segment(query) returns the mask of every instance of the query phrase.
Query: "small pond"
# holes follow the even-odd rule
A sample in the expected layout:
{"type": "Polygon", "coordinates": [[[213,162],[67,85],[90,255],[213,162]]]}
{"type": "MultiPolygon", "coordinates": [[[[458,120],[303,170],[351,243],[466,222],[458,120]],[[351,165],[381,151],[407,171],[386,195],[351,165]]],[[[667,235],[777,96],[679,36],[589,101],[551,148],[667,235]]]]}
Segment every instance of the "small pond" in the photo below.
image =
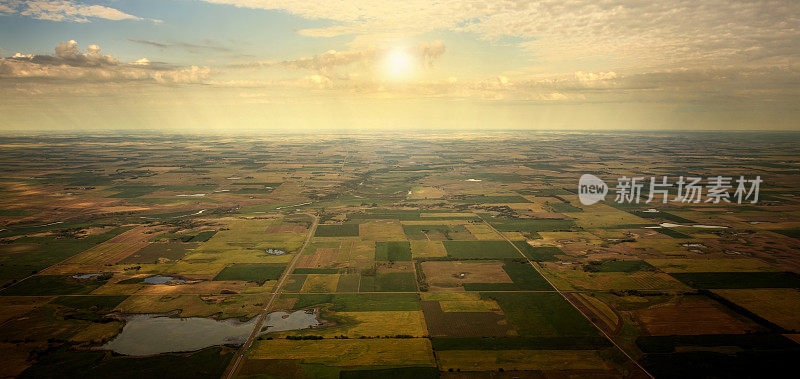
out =
{"type": "Polygon", "coordinates": [[[153,277],[149,277],[144,279],[143,282],[150,284],[164,284],[168,282],[176,282],[183,283],[186,281],[182,279],[178,279],[170,276],[155,276],[153,277]]]}
{"type": "MultiPolygon", "coordinates": [[[[228,344],[240,345],[245,341],[255,326],[258,316],[244,322],[235,319],[217,320],[199,317],[177,318],[162,314],[136,314],[124,316],[126,323],[119,335],[101,347],[121,354],[139,356],[171,352],[192,351],[215,345],[228,344]]],[[[268,314],[265,320],[260,334],[277,331],[297,330],[320,325],[316,312],[301,310],[290,313],[279,311],[268,314]]]]}

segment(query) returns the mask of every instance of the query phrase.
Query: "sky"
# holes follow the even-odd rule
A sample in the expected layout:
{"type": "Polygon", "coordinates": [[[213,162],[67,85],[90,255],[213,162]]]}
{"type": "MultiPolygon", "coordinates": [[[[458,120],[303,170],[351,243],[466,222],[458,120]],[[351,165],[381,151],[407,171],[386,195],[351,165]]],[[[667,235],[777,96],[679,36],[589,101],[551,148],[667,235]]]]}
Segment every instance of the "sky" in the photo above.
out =
{"type": "Polygon", "coordinates": [[[108,130],[198,131],[435,130],[557,129],[578,130],[800,130],[800,1],[794,0],[612,0],[514,1],[454,0],[424,1],[339,0],[321,1],[287,0],[0,0],[0,130],[30,131],[47,130],[103,131],[108,130]]]}

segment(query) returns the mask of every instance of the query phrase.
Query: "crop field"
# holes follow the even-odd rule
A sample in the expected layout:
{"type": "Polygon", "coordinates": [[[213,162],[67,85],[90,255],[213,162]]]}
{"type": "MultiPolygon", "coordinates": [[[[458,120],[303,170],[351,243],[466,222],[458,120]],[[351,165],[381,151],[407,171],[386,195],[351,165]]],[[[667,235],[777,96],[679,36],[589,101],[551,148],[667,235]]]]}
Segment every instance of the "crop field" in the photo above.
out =
{"type": "Polygon", "coordinates": [[[742,317],[737,317],[734,312],[706,297],[689,295],[680,297],[658,306],[642,310],[636,312],[636,318],[643,324],[649,335],[720,334],[738,334],[758,331],[757,325],[742,317]]]}
{"type": "Polygon", "coordinates": [[[248,358],[253,359],[285,359],[298,360],[308,364],[320,364],[334,366],[435,366],[433,354],[429,340],[420,338],[410,338],[406,339],[350,339],[344,340],[326,339],[314,341],[300,341],[281,339],[258,341],[249,353],[248,358]]]}
{"type": "Polygon", "coordinates": [[[472,350],[450,350],[437,353],[437,358],[440,368],[448,371],[452,369],[460,371],[502,371],[551,370],[579,370],[608,369],[607,364],[596,351],[588,350],[508,350],[482,351],[479,355],[472,350]]]}
{"type": "Polygon", "coordinates": [[[505,241],[444,241],[443,244],[447,250],[448,256],[461,259],[496,259],[519,258],[522,256],[512,245],[505,241]]]}
{"type": "Polygon", "coordinates": [[[317,227],[315,237],[359,237],[359,224],[344,224],[342,225],[320,225],[317,227]]]}
{"type": "Polygon", "coordinates": [[[425,275],[427,282],[431,287],[431,291],[445,290],[449,288],[462,288],[465,283],[514,283],[508,275],[503,269],[503,263],[495,261],[428,261],[422,262],[421,267],[425,275]]]}
{"type": "Polygon", "coordinates": [[[168,242],[164,243],[152,243],[145,246],[120,261],[120,263],[155,263],[162,259],[175,261],[179,260],[187,254],[187,244],[178,242],[168,242]]]}
{"type": "Polygon", "coordinates": [[[405,241],[397,242],[391,241],[393,242],[377,242],[375,249],[375,261],[411,261],[411,256],[410,243],[405,241]]]}
{"type": "Polygon", "coordinates": [[[284,271],[285,266],[278,264],[249,264],[244,263],[240,264],[236,264],[227,267],[217,274],[214,280],[225,281],[249,281],[261,284],[269,280],[277,280],[284,271]]]}
{"type": "Polygon", "coordinates": [[[700,145],[653,135],[510,133],[477,144],[442,133],[396,137],[355,134],[341,140],[322,134],[313,141],[302,136],[238,137],[82,136],[90,145],[57,135],[41,141],[26,137],[0,137],[1,159],[8,169],[0,182],[0,348],[2,377],[45,377],[50,369],[92,377],[121,375],[253,378],[270,377],[344,378],[365,377],[647,377],[648,372],[671,378],[676,366],[729,367],[740,369],[779,362],[800,353],[800,241],[796,237],[800,209],[796,154],[776,154],[772,146],[783,139],[767,142],[717,139],[700,145]],[[614,187],[617,177],[701,175],[762,175],[762,203],[661,202],[616,204],[614,187]],[[588,206],[579,201],[577,182],[584,173],[593,173],[610,186],[606,200],[588,206]],[[136,332],[169,346],[153,354],[129,355],[115,346],[141,347],[136,332]],[[39,160],[33,151],[47,153],[48,161],[39,160]],[[702,171],[701,158],[715,163],[702,171]],[[193,366],[177,372],[171,364],[193,366]]]}
{"type": "Polygon", "coordinates": [[[749,311],[787,330],[800,331],[800,292],[796,289],[777,288],[775,289],[748,289],[726,290],[714,290],[715,293],[739,306],[743,307],[749,311]]]}

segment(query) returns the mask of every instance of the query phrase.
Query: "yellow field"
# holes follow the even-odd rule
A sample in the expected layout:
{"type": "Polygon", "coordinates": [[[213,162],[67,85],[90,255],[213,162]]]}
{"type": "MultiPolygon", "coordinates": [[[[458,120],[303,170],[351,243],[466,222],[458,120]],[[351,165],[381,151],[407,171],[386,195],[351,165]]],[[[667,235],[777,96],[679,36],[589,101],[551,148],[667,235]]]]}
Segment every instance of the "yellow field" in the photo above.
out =
{"type": "MultiPolygon", "coordinates": [[[[344,335],[350,338],[369,337],[381,337],[401,335],[410,335],[416,337],[421,337],[428,333],[422,311],[365,311],[363,312],[337,312],[331,317],[337,321],[333,325],[297,331],[290,331],[277,333],[278,336],[291,335],[319,335],[328,338],[344,335]]],[[[325,315],[320,318],[325,319],[325,315]]]]}
{"type": "Polygon", "coordinates": [[[473,234],[477,240],[498,240],[503,239],[487,225],[483,224],[466,224],[465,227],[469,232],[473,234]]]}
{"type": "Polygon", "coordinates": [[[581,241],[592,244],[598,244],[603,242],[600,238],[588,232],[578,231],[574,232],[538,232],[542,239],[546,241],[581,241]]]}
{"type": "Polygon", "coordinates": [[[443,245],[441,241],[419,241],[415,240],[410,242],[410,246],[412,255],[413,258],[424,257],[443,257],[447,255],[446,250],[443,245]]]}
{"type": "Polygon", "coordinates": [[[308,274],[300,292],[313,293],[326,293],[335,292],[338,283],[339,275],[335,274],[308,274]]]}
{"type": "Polygon", "coordinates": [[[86,327],[70,338],[70,341],[75,342],[100,343],[112,338],[119,333],[124,325],[122,322],[114,321],[115,322],[99,323],[93,323],[86,327]]]}
{"type": "Polygon", "coordinates": [[[447,193],[440,189],[433,187],[416,187],[411,189],[411,193],[408,197],[411,199],[438,199],[443,197],[447,193]]]}
{"type": "Polygon", "coordinates": [[[132,295],[116,307],[115,310],[124,313],[165,313],[175,311],[180,311],[179,316],[184,317],[209,317],[215,315],[221,315],[225,317],[242,317],[249,318],[258,314],[263,308],[264,297],[260,295],[236,295],[219,298],[190,295],[165,296],[153,295],[132,295]]]}
{"type": "Polygon", "coordinates": [[[575,269],[557,270],[549,269],[545,270],[546,276],[551,279],[554,285],[562,290],[588,289],[591,290],[624,290],[628,289],[633,290],[688,290],[689,287],[665,273],[648,272],[620,273],[594,273],[584,272],[581,268],[575,269]]]}
{"type": "Polygon", "coordinates": [[[332,366],[357,366],[398,365],[435,366],[435,361],[429,339],[413,338],[411,339],[335,339],[311,340],[288,340],[284,339],[262,340],[257,341],[248,353],[248,358],[255,359],[296,359],[307,364],[320,364],[332,366]]]}
{"type": "Polygon", "coordinates": [[[367,241],[405,241],[406,237],[400,222],[395,220],[374,220],[359,225],[359,234],[362,240],[367,241]]]}
{"type": "Polygon", "coordinates": [[[441,307],[444,312],[503,312],[495,300],[488,299],[481,299],[480,294],[471,292],[426,292],[420,294],[422,301],[438,301],[441,307]]]}
{"type": "MultiPolygon", "coordinates": [[[[370,241],[351,241],[350,246],[349,261],[348,266],[355,268],[362,268],[372,266],[373,264],[375,253],[375,243],[370,241]]],[[[342,243],[342,245],[346,245],[348,243],[342,243]]]]}
{"type": "Polygon", "coordinates": [[[607,369],[607,365],[596,351],[588,350],[501,350],[491,351],[458,350],[449,350],[445,351],[437,351],[436,355],[438,362],[439,369],[443,371],[454,370],[468,371],[505,370],[569,370],[592,369],[607,369]]]}
{"type": "Polygon", "coordinates": [[[219,294],[224,290],[233,291],[237,293],[259,293],[264,292],[264,288],[253,282],[233,281],[203,281],[191,284],[171,285],[166,284],[158,285],[142,285],[142,288],[135,294],[140,295],[207,295],[219,294]]]}
{"type": "Polygon", "coordinates": [[[651,220],[644,219],[627,212],[621,211],[607,205],[598,203],[591,206],[589,212],[571,213],[570,216],[577,218],[576,223],[583,228],[600,228],[628,224],[654,224],[651,220]]]}
{"type": "Polygon", "coordinates": [[[17,296],[2,296],[0,299],[0,324],[5,323],[7,320],[21,316],[53,299],[53,297],[39,296],[41,297],[17,296]]]}
{"type": "Polygon", "coordinates": [[[145,233],[154,229],[144,226],[138,226],[112,238],[98,245],[92,247],[66,261],[65,263],[74,264],[105,265],[109,265],[114,264],[146,246],[153,235],[145,233]]]}
{"type": "Polygon", "coordinates": [[[800,330],[800,292],[795,289],[744,289],[742,290],[715,290],[714,292],[764,318],[784,328],[791,330],[800,330]]]}

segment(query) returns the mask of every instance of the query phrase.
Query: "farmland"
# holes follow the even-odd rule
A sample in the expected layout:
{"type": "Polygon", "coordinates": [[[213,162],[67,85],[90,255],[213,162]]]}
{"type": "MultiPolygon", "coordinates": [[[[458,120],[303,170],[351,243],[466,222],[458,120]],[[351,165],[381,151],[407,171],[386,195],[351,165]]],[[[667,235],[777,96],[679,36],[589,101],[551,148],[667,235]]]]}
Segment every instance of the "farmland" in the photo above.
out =
{"type": "Polygon", "coordinates": [[[224,142],[208,135],[189,138],[84,136],[94,144],[79,144],[58,136],[43,142],[25,137],[0,139],[8,171],[0,183],[0,349],[9,363],[0,368],[4,376],[38,377],[52,369],[98,377],[115,371],[133,376],[175,372],[170,364],[191,366],[184,374],[196,377],[339,377],[380,376],[448,377],[462,374],[563,377],[642,377],[673,372],[683,359],[722,363],[746,369],[765,357],[798,354],[800,243],[796,237],[800,207],[795,170],[798,155],[773,153],[776,138],[723,154],[731,146],[744,146],[740,136],[717,137],[703,146],[680,138],[675,143],[649,135],[568,135],[543,134],[485,134],[477,145],[454,135],[348,136],[347,142],[323,134],[313,141],[302,136],[232,137],[224,142]],[[680,203],[616,204],[610,200],[584,206],[576,196],[579,175],[592,171],[611,184],[618,175],[679,175],[687,170],[724,175],[759,173],[772,187],[761,204],[680,203]],[[113,348],[142,329],[160,337],[158,326],[179,320],[204,326],[186,333],[200,339],[226,329],[238,331],[198,350],[165,352],[144,356],[120,354],[113,348]],[[10,145],[43,148],[59,165],[38,159],[33,150],[11,150],[10,145]],[[716,162],[707,172],[697,156],[716,162]],[[676,155],[651,147],[658,141],[676,155]]]}

